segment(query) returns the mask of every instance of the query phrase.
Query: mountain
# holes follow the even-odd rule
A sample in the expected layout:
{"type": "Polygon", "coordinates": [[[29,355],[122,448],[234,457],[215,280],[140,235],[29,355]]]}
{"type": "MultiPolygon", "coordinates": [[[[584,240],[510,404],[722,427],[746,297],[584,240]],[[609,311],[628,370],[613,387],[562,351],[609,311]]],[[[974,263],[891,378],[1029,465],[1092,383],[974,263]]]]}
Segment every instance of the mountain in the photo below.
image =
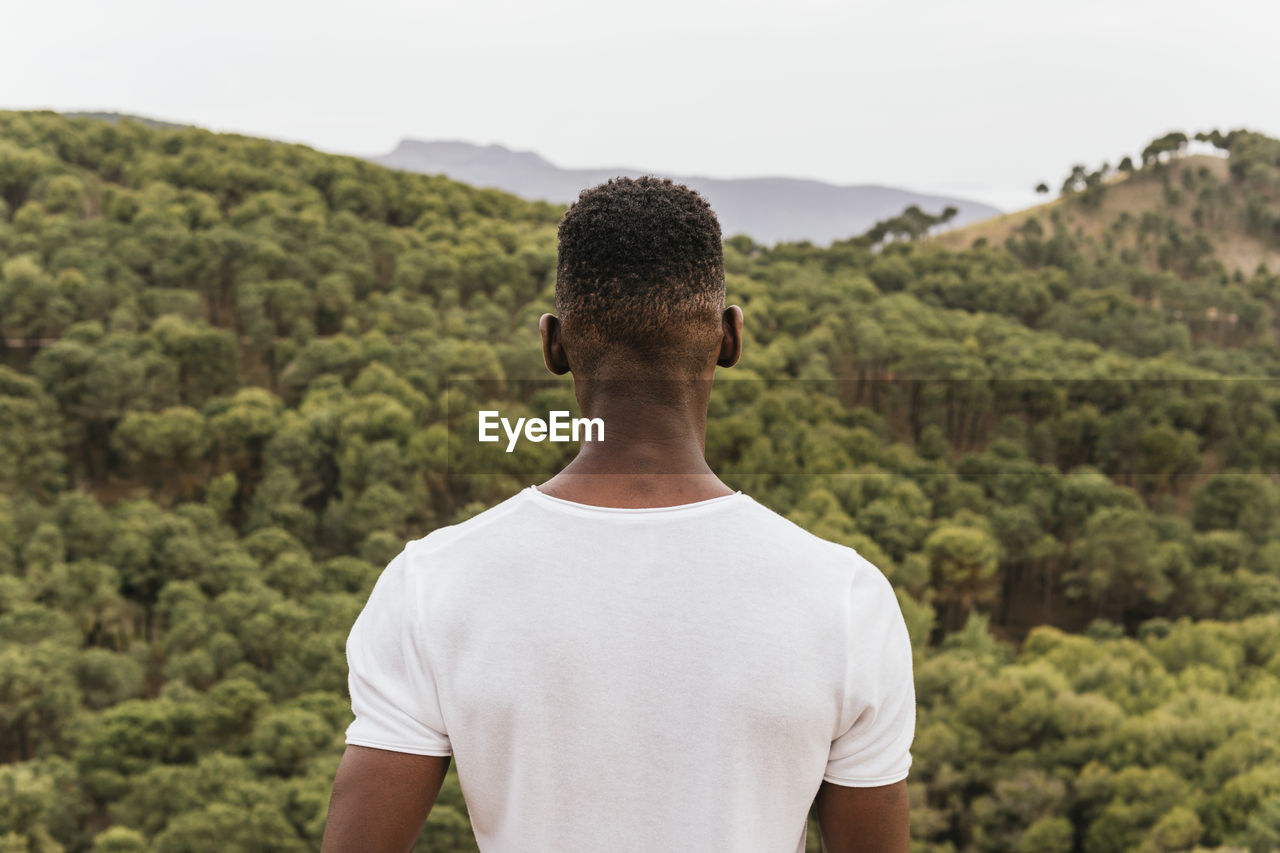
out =
{"type": "MultiPolygon", "coordinates": [[[[779,177],[724,179],[690,176],[666,175],[701,192],[716,210],[726,236],[743,233],[762,243],[806,240],[823,245],[865,232],[879,220],[896,215],[912,204],[934,214],[952,204],[960,210],[953,222],[960,226],[1000,214],[997,208],[971,200],[924,194],[898,188],[875,185],[840,186],[813,180],[779,177]]],[[[528,199],[565,203],[573,201],[580,191],[618,175],[639,176],[647,172],[629,167],[578,169],[560,168],[534,152],[512,150],[500,145],[482,146],[460,141],[429,141],[405,139],[390,153],[369,158],[372,162],[411,172],[442,174],[473,186],[497,188],[528,199]]]]}
{"type": "Polygon", "coordinates": [[[85,112],[67,112],[61,114],[72,119],[86,119],[114,123],[128,121],[139,123],[150,128],[171,130],[191,127],[191,125],[166,121],[132,114],[107,111],[87,111],[85,112]]]}

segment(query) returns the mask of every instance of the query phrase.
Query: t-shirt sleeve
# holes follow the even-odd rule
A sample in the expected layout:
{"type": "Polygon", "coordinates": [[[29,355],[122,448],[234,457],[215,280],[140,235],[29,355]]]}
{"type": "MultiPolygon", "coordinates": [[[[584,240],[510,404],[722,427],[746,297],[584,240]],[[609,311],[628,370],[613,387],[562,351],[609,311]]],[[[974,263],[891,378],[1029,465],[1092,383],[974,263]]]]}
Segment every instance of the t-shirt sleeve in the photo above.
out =
{"type": "Polygon", "coordinates": [[[421,625],[415,620],[417,601],[406,551],[395,558],[382,573],[348,637],[346,649],[349,671],[349,689],[354,720],[346,731],[346,744],[424,755],[452,755],[451,746],[440,711],[433,674],[420,646],[421,625]]]}
{"type": "Polygon", "coordinates": [[[911,644],[902,613],[890,583],[877,568],[864,561],[870,580],[852,585],[846,673],[839,732],[831,744],[824,781],[851,787],[873,787],[895,783],[907,777],[911,761],[910,748],[914,738],[916,713],[911,644]]]}

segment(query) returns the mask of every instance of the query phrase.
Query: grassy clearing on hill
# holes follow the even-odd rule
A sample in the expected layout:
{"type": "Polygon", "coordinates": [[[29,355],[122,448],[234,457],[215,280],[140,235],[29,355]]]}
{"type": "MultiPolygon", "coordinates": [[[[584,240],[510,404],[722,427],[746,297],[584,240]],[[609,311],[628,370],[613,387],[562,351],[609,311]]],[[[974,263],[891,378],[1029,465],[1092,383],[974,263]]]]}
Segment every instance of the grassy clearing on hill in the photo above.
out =
{"type": "Polygon", "coordinates": [[[1067,232],[1082,242],[1081,248],[1097,257],[1126,248],[1148,253],[1147,261],[1158,266],[1148,247],[1141,246],[1135,228],[1117,229],[1114,224],[1127,215],[1129,223],[1139,223],[1144,213],[1158,211],[1169,216],[1181,227],[1191,231],[1202,230],[1212,242],[1215,257],[1228,271],[1249,274],[1261,263],[1271,270],[1280,269],[1280,249],[1246,232],[1237,215],[1223,215],[1199,225],[1194,221],[1195,197],[1183,187],[1183,173],[1191,172],[1198,186],[1204,182],[1202,169],[1215,181],[1225,185],[1231,180],[1226,157],[1195,155],[1176,160],[1162,167],[1160,176],[1139,172],[1131,176],[1119,174],[1108,181],[1101,202],[1095,207],[1083,204],[1079,196],[1059,197],[1037,206],[998,216],[929,238],[930,243],[957,251],[967,249],[984,238],[989,245],[1000,246],[1033,218],[1048,224],[1056,212],[1067,232]],[[1182,196],[1172,205],[1162,178],[1167,175],[1168,183],[1182,196]],[[1106,245],[1108,234],[1112,234],[1113,248],[1106,245]]]}

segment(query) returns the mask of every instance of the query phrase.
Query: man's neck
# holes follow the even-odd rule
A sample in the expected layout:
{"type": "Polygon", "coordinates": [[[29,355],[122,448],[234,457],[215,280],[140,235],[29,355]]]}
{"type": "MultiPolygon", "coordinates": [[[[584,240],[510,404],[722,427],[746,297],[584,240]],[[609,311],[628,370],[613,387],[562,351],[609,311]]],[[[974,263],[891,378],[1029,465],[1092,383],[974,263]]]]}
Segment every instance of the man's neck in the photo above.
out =
{"type": "Polygon", "coordinates": [[[706,414],[710,380],[686,383],[621,389],[625,393],[611,393],[595,384],[583,383],[577,389],[583,417],[600,419],[604,424],[604,440],[584,443],[576,458],[557,475],[538,487],[541,492],[555,497],[591,505],[632,508],[680,505],[735,493],[712,472],[705,459],[706,414]]]}

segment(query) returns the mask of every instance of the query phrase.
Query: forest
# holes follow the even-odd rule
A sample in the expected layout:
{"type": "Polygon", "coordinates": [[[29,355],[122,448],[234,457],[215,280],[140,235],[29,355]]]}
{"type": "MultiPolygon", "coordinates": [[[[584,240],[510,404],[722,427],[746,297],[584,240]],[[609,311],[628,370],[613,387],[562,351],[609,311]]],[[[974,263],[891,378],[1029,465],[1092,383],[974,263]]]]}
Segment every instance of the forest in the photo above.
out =
{"type": "MultiPolygon", "coordinates": [[[[0,853],[249,853],[317,850],[349,713],[343,643],[377,576],[405,542],[477,513],[564,465],[573,447],[540,443],[484,461],[469,458],[479,408],[520,416],[573,406],[568,380],[545,380],[535,322],[553,304],[556,226],[563,208],[270,140],[37,112],[0,112],[0,853]]],[[[1217,158],[1187,156],[1187,134],[1165,134],[1117,173],[1072,172],[1059,199],[1000,238],[949,245],[936,235],[939,219],[914,210],[828,247],[725,237],[728,296],[747,316],[743,363],[718,377],[708,431],[708,460],[728,483],[824,537],[855,547],[894,583],[913,639],[919,714],[910,780],[915,852],[1089,853],[1280,850],[1280,272],[1234,264],[1220,249],[1225,235],[1280,250],[1280,141],[1244,130],[1200,133],[1217,158]],[[1134,186],[1159,202],[1087,232],[1071,216],[1134,186]]],[[[445,853],[476,850],[453,769],[415,849],[445,853]]]]}

